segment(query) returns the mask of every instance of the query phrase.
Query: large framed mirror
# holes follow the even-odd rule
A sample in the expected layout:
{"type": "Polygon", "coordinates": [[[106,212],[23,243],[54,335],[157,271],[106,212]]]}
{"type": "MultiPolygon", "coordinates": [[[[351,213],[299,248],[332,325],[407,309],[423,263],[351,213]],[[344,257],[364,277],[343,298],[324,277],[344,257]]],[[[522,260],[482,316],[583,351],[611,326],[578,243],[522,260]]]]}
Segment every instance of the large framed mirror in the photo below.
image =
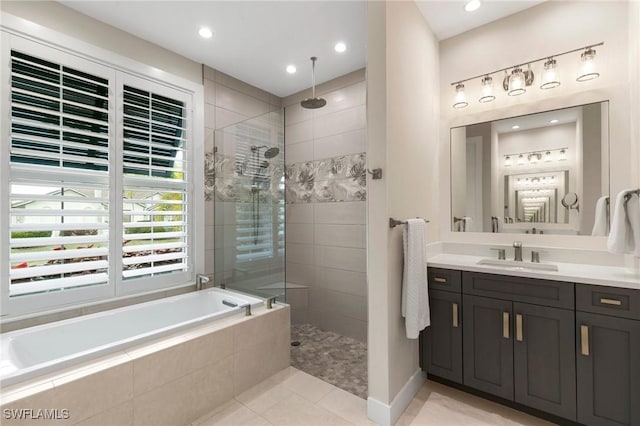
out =
{"type": "Polygon", "coordinates": [[[606,236],[609,228],[608,199],[610,190],[609,179],[609,102],[595,103],[459,127],[451,128],[451,229],[455,232],[496,232],[606,236]]]}

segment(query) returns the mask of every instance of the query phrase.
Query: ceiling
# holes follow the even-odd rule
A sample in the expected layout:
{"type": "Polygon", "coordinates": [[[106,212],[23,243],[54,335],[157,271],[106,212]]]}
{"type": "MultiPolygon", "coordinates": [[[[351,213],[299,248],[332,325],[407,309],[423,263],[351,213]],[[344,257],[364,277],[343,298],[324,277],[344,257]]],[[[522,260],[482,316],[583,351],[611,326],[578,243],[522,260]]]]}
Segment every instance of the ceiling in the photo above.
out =
{"type": "MultiPolygon", "coordinates": [[[[77,11],[177,53],[196,62],[205,64],[278,96],[285,97],[311,86],[311,56],[317,56],[316,71],[316,84],[321,83],[364,67],[366,63],[366,1],[354,1],[140,1],[63,0],[59,2],[77,11]],[[215,34],[211,39],[203,39],[197,34],[201,26],[209,26],[215,34]],[[339,40],[347,44],[347,52],[337,54],[333,48],[339,40]],[[287,74],[285,70],[289,64],[297,66],[297,74],[287,74]]],[[[503,1],[485,0],[481,8],[473,13],[464,12],[464,0],[444,1],[417,1],[418,7],[439,39],[444,39],[538,4],[542,0],[503,1]]]]}

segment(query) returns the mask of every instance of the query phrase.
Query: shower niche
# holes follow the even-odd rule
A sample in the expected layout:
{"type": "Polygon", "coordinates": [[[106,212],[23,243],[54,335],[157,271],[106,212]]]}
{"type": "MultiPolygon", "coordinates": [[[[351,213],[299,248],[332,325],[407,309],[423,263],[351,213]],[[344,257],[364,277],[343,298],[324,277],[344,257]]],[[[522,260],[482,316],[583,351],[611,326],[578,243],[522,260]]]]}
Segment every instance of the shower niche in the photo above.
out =
{"type": "Polygon", "coordinates": [[[285,241],[284,158],[284,130],[283,111],[279,110],[237,123],[215,131],[213,152],[207,153],[205,198],[214,201],[214,285],[223,285],[227,288],[263,297],[276,297],[280,300],[285,301],[285,241]]]}

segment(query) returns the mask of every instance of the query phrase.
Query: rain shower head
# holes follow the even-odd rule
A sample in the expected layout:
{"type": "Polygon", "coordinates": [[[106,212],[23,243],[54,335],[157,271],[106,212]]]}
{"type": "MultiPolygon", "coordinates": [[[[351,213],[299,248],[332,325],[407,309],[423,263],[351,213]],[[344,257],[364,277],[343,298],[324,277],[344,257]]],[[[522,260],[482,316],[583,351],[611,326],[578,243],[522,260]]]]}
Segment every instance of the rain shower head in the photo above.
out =
{"type": "Polygon", "coordinates": [[[316,97],[315,94],[315,61],[318,59],[315,56],[310,58],[312,62],[312,97],[301,101],[301,107],[308,109],[317,109],[325,106],[327,102],[325,99],[316,97]]]}
{"type": "Polygon", "coordinates": [[[250,148],[253,153],[254,151],[254,153],[263,148],[267,148],[267,149],[264,154],[265,159],[271,159],[275,157],[279,154],[279,148],[277,147],[268,147],[267,145],[257,146],[256,147],[255,145],[250,148]]]}

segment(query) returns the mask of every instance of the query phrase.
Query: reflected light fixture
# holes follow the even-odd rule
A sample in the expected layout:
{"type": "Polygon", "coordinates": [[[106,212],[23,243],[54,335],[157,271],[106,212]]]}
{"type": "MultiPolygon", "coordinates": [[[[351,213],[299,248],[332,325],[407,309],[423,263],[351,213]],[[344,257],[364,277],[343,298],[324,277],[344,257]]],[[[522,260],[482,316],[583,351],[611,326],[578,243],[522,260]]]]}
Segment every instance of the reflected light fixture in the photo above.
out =
{"type": "Polygon", "coordinates": [[[544,70],[542,76],[542,81],[540,87],[542,89],[549,89],[557,87],[561,84],[558,78],[557,65],[556,60],[550,57],[544,64],[544,70]]]}
{"type": "Polygon", "coordinates": [[[455,102],[453,105],[454,108],[459,109],[466,107],[468,104],[466,101],[466,96],[464,90],[464,84],[460,83],[458,83],[455,88],[456,92],[455,97],[455,102]]]}
{"type": "Polygon", "coordinates": [[[565,149],[561,149],[559,152],[559,161],[563,161],[567,160],[566,151],[565,149]]]}
{"type": "Polygon", "coordinates": [[[508,95],[511,96],[517,96],[522,94],[526,92],[525,85],[525,76],[521,68],[519,67],[514,68],[509,78],[508,95]]]}
{"type": "Polygon", "coordinates": [[[465,11],[470,12],[472,12],[480,8],[481,4],[481,1],[479,0],[469,0],[465,5],[465,11]]]}
{"type": "Polygon", "coordinates": [[[510,167],[512,165],[512,161],[510,156],[506,155],[508,156],[505,156],[504,165],[506,167],[510,167]]]}
{"type": "Polygon", "coordinates": [[[211,29],[207,27],[201,27],[198,32],[201,37],[207,39],[211,38],[213,35],[213,33],[211,29]]]}
{"type": "Polygon", "coordinates": [[[545,162],[551,162],[551,153],[550,151],[546,151],[545,156],[545,162]]]}
{"type": "Polygon", "coordinates": [[[579,72],[578,76],[576,80],[581,82],[591,80],[596,78],[600,75],[597,71],[595,61],[596,51],[592,47],[588,47],[581,55],[580,60],[580,65],[579,72]]]}
{"type": "Polygon", "coordinates": [[[490,102],[496,99],[495,98],[493,87],[493,79],[489,75],[485,75],[481,80],[482,92],[482,96],[480,97],[479,102],[484,103],[490,102]]]}
{"type": "Polygon", "coordinates": [[[517,163],[519,165],[523,165],[524,163],[524,157],[521,153],[518,158],[517,163]]]}

